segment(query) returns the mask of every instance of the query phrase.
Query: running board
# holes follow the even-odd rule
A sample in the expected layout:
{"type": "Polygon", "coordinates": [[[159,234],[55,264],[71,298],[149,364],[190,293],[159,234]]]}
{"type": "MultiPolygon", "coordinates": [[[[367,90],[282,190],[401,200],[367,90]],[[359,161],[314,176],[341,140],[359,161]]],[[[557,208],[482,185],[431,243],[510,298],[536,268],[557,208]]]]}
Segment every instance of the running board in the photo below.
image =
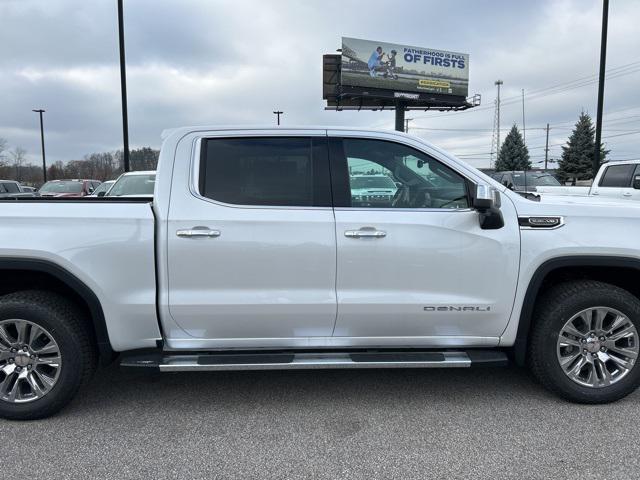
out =
{"type": "Polygon", "coordinates": [[[120,367],[143,367],[156,369],[162,372],[183,371],[265,370],[313,369],[364,368],[465,368],[473,366],[506,366],[508,362],[506,354],[502,351],[486,350],[470,350],[466,351],[419,351],[333,352],[259,353],[245,354],[233,353],[192,355],[184,354],[135,354],[124,356],[120,363],[120,367]]]}

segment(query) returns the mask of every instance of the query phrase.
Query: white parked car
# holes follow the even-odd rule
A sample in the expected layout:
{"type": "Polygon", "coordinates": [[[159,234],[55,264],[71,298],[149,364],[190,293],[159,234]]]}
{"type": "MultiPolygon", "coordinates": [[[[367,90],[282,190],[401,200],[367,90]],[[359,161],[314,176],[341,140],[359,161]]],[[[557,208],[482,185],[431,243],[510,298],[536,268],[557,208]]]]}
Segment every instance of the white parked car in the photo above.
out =
{"type": "MultiPolygon", "coordinates": [[[[604,404],[624,397],[640,385],[640,203],[585,197],[580,203],[553,196],[539,202],[526,199],[453,156],[423,140],[403,133],[307,126],[299,128],[180,128],[167,133],[163,141],[153,199],[140,196],[69,201],[0,199],[0,270],[10,272],[0,284],[0,416],[15,419],[41,418],[57,412],[88,381],[99,359],[107,364],[117,353],[123,366],[164,372],[326,368],[432,368],[506,364],[509,358],[530,368],[542,385],[569,401],[604,404]],[[365,160],[393,174],[398,193],[392,205],[359,205],[349,175],[365,160]]],[[[144,179],[145,190],[119,192],[138,194],[152,191],[150,173],[127,174],[119,179],[144,179]]]]}

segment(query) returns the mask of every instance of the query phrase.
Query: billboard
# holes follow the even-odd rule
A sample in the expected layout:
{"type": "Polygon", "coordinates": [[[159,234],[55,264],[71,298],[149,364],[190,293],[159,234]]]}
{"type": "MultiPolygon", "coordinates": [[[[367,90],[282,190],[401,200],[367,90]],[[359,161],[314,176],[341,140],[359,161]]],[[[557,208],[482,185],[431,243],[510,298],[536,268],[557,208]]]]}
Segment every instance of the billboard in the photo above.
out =
{"type": "Polygon", "coordinates": [[[342,42],[341,85],[389,90],[397,92],[410,92],[444,94],[468,97],[469,55],[465,54],[419,47],[343,37],[342,42]]]}

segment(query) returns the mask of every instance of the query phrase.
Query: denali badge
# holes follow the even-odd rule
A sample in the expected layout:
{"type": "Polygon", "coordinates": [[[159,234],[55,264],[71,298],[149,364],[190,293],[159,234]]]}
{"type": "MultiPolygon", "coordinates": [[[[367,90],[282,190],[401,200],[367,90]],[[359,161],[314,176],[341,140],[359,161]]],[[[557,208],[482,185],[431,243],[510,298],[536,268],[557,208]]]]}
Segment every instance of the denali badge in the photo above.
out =
{"type": "Polygon", "coordinates": [[[563,217],[555,216],[536,216],[534,217],[519,217],[518,221],[521,229],[553,229],[561,227],[564,224],[563,217]]]}
{"type": "Polygon", "coordinates": [[[436,312],[434,311],[443,312],[461,312],[459,311],[468,312],[487,312],[491,311],[491,306],[426,306],[423,307],[424,311],[431,312],[436,312]]]}

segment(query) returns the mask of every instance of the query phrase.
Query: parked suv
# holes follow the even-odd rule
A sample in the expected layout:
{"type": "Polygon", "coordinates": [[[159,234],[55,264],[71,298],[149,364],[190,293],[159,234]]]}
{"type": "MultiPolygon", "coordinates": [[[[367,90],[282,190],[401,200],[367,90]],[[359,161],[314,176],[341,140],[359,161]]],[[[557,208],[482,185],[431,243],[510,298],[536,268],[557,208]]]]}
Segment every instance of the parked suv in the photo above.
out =
{"type": "Polygon", "coordinates": [[[11,180],[0,180],[0,198],[13,197],[31,197],[35,196],[35,194],[31,187],[26,187],[22,186],[19,182],[11,180]]]}
{"type": "Polygon", "coordinates": [[[511,190],[517,192],[536,192],[538,187],[549,186],[555,187],[556,186],[560,187],[561,183],[550,173],[541,171],[502,171],[492,174],[492,177],[511,190]]]}
{"type": "Polygon", "coordinates": [[[394,196],[398,189],[392,178],[382,173],[377,175],[350,175],[350,181],[352,200],[355,204],[363,206],[391,206],[394,196]]]}

